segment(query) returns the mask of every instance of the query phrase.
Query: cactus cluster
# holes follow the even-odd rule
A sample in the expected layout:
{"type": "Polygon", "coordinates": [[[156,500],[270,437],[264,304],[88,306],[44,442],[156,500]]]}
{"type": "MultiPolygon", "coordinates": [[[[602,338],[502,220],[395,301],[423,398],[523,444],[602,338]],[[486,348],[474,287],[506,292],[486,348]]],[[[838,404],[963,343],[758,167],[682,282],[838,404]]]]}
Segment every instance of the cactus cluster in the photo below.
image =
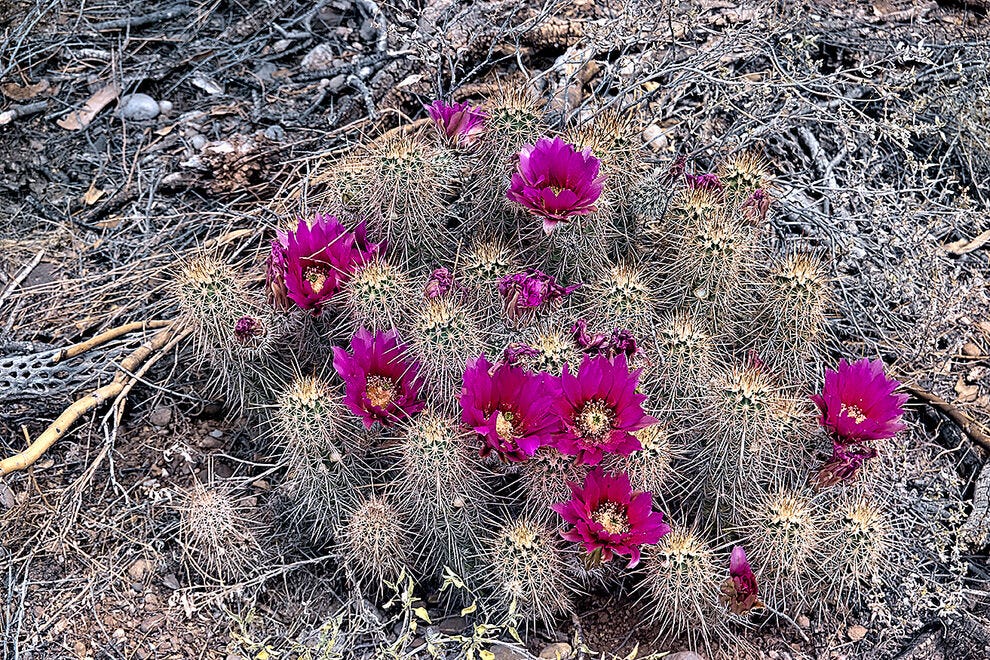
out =
{"type": "Polygon", "coordinates": [[[371,143],[306,183],[310,205],[278,227],[268,257],[267,294],[248,288],[230,266],[199,256],[179,276],[175,294],[217,372],[236,373],[266,414],[291,519],[314,545],[333,549],[349,582],[376,596],[408,575],[428,589],[452,570],[482,596],[483,609],[547,626],[574,609],[580,590],[622,590],[664,638],[700,646],[731,642],[753,608],[785,613],[846,611],[859,606],[892,570],[899,533],[883,503],[883,480],[862,472],[880,442],[899,432],[902,399],[878,362],[843,363],[821,383],[832,294],[827,266],[818,253],[779,246],[768,238],[774,190],[769,163],[754,150],[725,155],[714,172],[690,171],[682,159],[658,169],[639,144],[635,116],[606,110],[583,124],[555,127],[528,93],[508,90],[481,107],[438,102],[429,107],[430,125],[371,143]],[[246,344],[234,332],[247,315],[256,321],[246,344]]]}

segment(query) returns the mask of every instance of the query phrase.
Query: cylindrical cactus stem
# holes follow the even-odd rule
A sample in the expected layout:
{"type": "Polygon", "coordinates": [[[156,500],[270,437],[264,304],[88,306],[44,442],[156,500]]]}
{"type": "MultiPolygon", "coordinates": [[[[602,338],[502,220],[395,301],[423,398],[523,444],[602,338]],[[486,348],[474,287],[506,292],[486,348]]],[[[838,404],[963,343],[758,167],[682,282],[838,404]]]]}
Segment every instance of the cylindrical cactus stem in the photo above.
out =
{"type": "Polygon", "coordinates": [[[180,518],[179,533],[186,560],[203,575],[211,579],[223,582],[235,582],[253,574],[261,568],[264,562],[268,542],[265,537],[265,529],[254,510],[245,505],[243,499],[238,499],[230,488],[213,484],[205,485],[196,480],[191,487],[181,493],[178,503],[180,518]]]}
{"type": "Polygon", "coordinates": [[[476,580],[488,595],[490,608],[499,615],[499,620],[512,614],[523,620],[528,625],[537,622],[549,628],[561,616],[572,611],[573,586],[565,568],[565,559],[559,534],[549,526],[525,517],[503,523],[485,543],[484,560],[476,580]]]}
{"type": "Polygon", "coordinates": [[[640,600],[645,617],[655,625],[661,637],[669,641],[684,637],[692,649],[702,648],[710,653],[712,645],[728,637],[729,631],[726,622],[725,608],[721,604],[721,586],[726,572],[717,568],[714,550],[697,532],[678,527],[663,537],[659,543],[646,554],[641,570],[645,577],[639,586],[640,600]]]}
{"type": "Polygon", "coordinates": [[[359,497],[349,509],[342,526],[339,541],[342,568],[354,584],[379,596],[386,592],[387,585],[395,585],[401,575],[412,568],[413,546],[406,515],[391,499],[381,496],[359,497]]]}
{"type": "Polygon", "coordinates": [[[411,519],[419,531],[419,562],[427,572],[435,573],[447,565],[459,575],[469,575],[481,548],[479,537],[485,529],[484,511],[494,497],[484,475],[484,469],[470,447],[470,435],[463,431],[457,418],[427,410],[408,422],[396,445],[401,473],[396,483],[399,497],[408,502],[411,519]]]}

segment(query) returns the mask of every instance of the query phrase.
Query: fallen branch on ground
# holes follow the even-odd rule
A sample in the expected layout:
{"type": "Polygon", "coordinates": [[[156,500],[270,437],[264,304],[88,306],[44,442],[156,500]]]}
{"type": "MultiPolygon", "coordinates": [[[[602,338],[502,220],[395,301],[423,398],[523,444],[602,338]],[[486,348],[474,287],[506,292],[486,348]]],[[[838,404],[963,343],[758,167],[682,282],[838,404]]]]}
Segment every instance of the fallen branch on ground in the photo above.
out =
{"type": "MultiPolygon", "coordinates": [[[[101,387],[73,403],[32,443],[24,451],[0,461],[0,477],[27,468],[36,462],[59,439],[64,436],[76,421],[88,411],[118,396],[127,389],[134,378],[131,374],[140,373],[140,368],[155,352],[169,344],[173,339],[188,334],[187,330],[173,322],[167,322],[163,329],[147,340],[137,349],[123,360],[113,381],[101,387]]],[[[104,342],[108,339],[105,335],[120,330],[119,328],[94,338],[90,342],[102,337],[104,342]]],[[[65,350],[69,351],[87,343],[85,342],[65,350]]],[[[57,357],[61,358],[65,356],[60,352],[57,357]]]]}
{"type": "Polygon", "coordinates": [[[961,428],[963,432],[985,449],[990,450],[990,434],[981,425],[955,406],[942,398],[916,385],[905,383],[904,388],[915,397],[938,409],[947,416],[961,428]]]}

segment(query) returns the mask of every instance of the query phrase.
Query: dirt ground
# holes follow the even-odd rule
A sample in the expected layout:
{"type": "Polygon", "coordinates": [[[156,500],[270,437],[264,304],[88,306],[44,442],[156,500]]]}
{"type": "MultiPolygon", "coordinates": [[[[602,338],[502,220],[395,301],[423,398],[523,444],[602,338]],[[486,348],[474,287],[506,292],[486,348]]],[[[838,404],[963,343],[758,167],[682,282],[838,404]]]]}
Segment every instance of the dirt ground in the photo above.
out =
{"type": "MultiPolygon", "coordinates": [[[[649,115],[642,134],[660,161],[680,153],[704,166],[729,145],[756,143],[768,153],[781,177],[774,228],[781,243],[802,242],[827,251],[849,312],[833,320],[838,341],[863,353],[882,355],[912,387],[912,422],[932,440],[946,475],[933,482],[970,517],[976,540],[962,550],[966,596],[957,619],[915,620],[888,639],[867,615],[859,622],[871,635],[799,621],[755,633],[754,658],[990,658],[986,611],[989,488],[977,483],[990,441],[990,214],[990,6],[982,1],[883,0],[829,3],[627,0],[530,3],[409,0],[94,2],[8,0],[0,5],[0,458],[19,452],[78,397],[112,381],[117,367],[151,332],[132,332],[53,365],[52,352],[129,322],[171,318],[170,274],[182,255],[199,246],[214,245],[232,260],[255,261],[282,199],[325,156],[345,153],[358,141],[424,116],[422,104],[442,95],[476,101],[497,88],[529,79],[560,117],[635,86],[649,115]]],[[[268,517],[272,446],[206,392],[187,345],[163,352],[127,394],[89,412],[30,469],[0,477],[0,646],[3,658],[221,658],[308,657],[341,602],[335,568],[320,553],[298,550],[290,531],[270,550],[279,569],[236,584],[205,584],[188,570],[177,535],[179,493],[193,482],[238,478],[248,485],[243,505],[268,517]]],[[[596,599],[582,620],[532,637],[531,651],[575,639],[610,658],[668,650],[650,647],[651,637],[596,599]]]]}

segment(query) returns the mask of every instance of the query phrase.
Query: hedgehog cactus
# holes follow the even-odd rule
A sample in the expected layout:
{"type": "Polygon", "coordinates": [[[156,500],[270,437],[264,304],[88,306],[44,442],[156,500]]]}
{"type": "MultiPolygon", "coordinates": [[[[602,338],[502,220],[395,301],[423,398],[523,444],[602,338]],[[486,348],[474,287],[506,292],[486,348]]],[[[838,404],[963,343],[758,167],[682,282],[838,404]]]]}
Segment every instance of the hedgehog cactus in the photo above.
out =
{"type": "MultiPolygon", "coordinates": [[[[334,549],[344,575],[363,593],[385,599],[400,580],[425,597],[456,574],[485,616],[546,627],[575,610],[580,590],[636,594],[661,638],[707,648],[735,643],[730,622],[742,622],[764,602],[788,616],[830,607],[843,613],[873,597],[897,562],[898,528],[877,493],[886,484],[865,465],[897,443],[905,399],[878,361],[840,362],[815,393],[830,345],[828,320],[838,302],[823,251],[779,250],[765,236],[774,193],[767,162],[754,152],[741,152],[707,171],[683,160],[649,166],[633,129],[639,118],[607,110],[580,126],[551,125],[534,96],[510,89],[486,104],[435,102],[422,129],[397,132],[371,143],[306,182],[317,210],[286,218],[270,244],[264,290],[260,263],[253,278],[204,253],[185,265],[173,290],[176,305],[197,336],[196,348],[209,368],[236,386],[222,390],[268,412],[278,488],[291,504],[280,524],[296,524],[313,545],[334,549]]],[[[238,520],[231,500],[218,497],[217,538],[205,536],[193,508],[184,513],[183,529],[198,546],[252,548],[255,541],[228,527],[238,520]]],[[[227,572],[214,560],[210,573],[227,572]]]]}

